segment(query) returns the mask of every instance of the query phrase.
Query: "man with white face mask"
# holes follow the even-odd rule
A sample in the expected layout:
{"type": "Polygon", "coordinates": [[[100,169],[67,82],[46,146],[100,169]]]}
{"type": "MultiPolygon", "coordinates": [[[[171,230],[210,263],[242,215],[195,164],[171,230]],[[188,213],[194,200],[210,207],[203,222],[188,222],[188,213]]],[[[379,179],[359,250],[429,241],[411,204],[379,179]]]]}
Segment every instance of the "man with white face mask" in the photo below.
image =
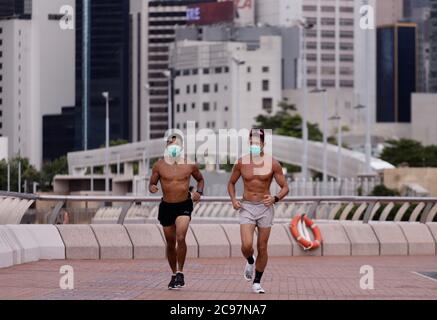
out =
{"type": "Polygon", "coordinates": [[[234,209],[240,211],[240,229],[242,244],[242,252],[247,261],[243,275],[247,281],[253,281],[252,288],[253,292],[261,294],[265,292],[261,285],[261,279],[267,264],[268,258],[267,247],[271,229],[273,225],[274,215],[274,204],[278,202],[288,195],[289,189],[280,163],[271,156],[264,153],[265,139],[265,133],[263,129],[253,129],[250,134],[250,154],[238,160],[234,167],[228,186],[228,192],[231,198],[234,209]],[[244,186],[243,202],[238,201],[236,197],[235,186],[240,177],[242,177],[244,186]],[[273,178],[281,188],[280,192],[275,196],[271,195],[270,188],[273,178]],[[253,236],[256,228],[258,228],[258,235],[257,246],[258,256],[255,261],[253,246],[253,236]],[[267,167],[269,170],[260,170],[267,167]],[[253,276],[255,270],[255,278],[253,276]]]}
{"type": "Polygon", "coordinates": [[[159,190],[157,185],[160,181],[163,195],[162,201],[159,207],[159,213],[158,218],[163,228],[167,244],[166,251],[168,261],[173,273],[171,280],[168,287],[171,291],[185,286],[185,281],[183,271],[187,250],[185,239],[191,219],[191,215],[193,210],[193,201],[198,202],[203,194],[204,180],[202,175],[197,165],[188,164],[184,155],[182,138],[178,135],[170,135],[167,140],[167,144],[163,158],[154,165],[149,185],[149,191],[156,194],[159,190]],[[197,182],[197,190],[191,194],[190,190],[190,181],[191,175],[197,182]]]}

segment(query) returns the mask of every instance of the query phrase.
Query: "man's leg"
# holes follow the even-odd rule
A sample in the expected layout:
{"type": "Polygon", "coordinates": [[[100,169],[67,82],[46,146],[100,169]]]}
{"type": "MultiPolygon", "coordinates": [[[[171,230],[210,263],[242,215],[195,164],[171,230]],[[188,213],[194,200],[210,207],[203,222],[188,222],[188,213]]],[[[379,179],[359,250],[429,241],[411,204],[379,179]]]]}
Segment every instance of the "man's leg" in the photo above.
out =
{"type": "Polygon", "coordinates": [[[169,264],[172,270],[173,274],[175,274],[177,270],[177,263],[176,242],[176,226],[174,225],[170,227],[165,227],[163,228],[166,241],[166,253],[169,264]]]}
{"type": "Polygon", "coordinates": [[[268,241],[270,236],[271,228],[258,228],[258,237],[257,246],[258,254],[256,262],[256,268],[255,283],[260,283],[261,278],[263,273],[265,270],[268,260],[268,241]]]}
{"type": "Polygon", "coordinates": [[[177,252],[177,258],[178,266],[177,271],[182,272],[183,272],[184,265],[186,257],[187,252],[187,248],[186,241],[185,241],[190,221],[190,217],[186,216],[179,216],[176,221],[176,230],[177,252]]]}
{"type": "Polygon", "coordinates": [[[256,226],[253,224],[241,224],[240,227],[241,240],[242,244],[241,250],[243,255],[246,259],[252,258],[254,254],[253,245],[253,236],[255,229],[256,226]]]}

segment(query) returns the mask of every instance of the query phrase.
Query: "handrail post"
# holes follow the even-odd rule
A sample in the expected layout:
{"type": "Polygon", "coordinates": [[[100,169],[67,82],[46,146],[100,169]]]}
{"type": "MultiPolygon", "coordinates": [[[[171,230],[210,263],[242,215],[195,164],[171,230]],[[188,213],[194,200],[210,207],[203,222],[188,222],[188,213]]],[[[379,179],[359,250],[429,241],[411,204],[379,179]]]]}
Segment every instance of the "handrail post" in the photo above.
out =
{"type": "Polygon", "coordinates": [[[368,224],[371,218],[371,215],[376,204],[377,203],[373,201],[369,203],[364,216],[363,221],[364,224],[368,224]]]}

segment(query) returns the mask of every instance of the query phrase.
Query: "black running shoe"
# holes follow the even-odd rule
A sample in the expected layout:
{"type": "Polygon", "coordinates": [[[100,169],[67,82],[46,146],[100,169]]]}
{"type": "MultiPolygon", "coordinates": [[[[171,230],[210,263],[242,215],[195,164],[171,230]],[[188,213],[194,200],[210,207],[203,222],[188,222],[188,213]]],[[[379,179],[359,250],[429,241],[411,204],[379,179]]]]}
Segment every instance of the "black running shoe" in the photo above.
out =
{"type": "Polygon", "coordinates": [[[177,276],[172,276],[170,283],[168,285],[168,289],[171,290],[176,290],[178,289],[177,282],[177,276]]]}
{"type": "Polygon", "coordinates": [[[185,287],[184,274],[182,273],[177,273],[176,276],[176,285],[178,288],[182,288],[185,287]]]}

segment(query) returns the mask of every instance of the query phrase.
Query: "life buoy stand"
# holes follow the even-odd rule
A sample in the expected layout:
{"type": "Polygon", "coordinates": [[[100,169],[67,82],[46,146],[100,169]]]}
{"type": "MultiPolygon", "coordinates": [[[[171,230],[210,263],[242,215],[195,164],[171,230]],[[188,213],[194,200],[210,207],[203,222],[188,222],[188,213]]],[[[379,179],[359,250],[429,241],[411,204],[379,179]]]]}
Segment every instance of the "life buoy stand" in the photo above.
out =
{"type": "Polygon", "coordinates": [[[296,215],[292,220],[290,225],[290,229],[291,233],[295,239],[305,251],[315,250],[321,246],[322,242],[322,236],[319,228],[307,215],[303,214],[304,215],[296,215]],[[310,236],[306,228],[306,227],[311,229],[314,236],[314,240],[312,241],[310,236]]]}

